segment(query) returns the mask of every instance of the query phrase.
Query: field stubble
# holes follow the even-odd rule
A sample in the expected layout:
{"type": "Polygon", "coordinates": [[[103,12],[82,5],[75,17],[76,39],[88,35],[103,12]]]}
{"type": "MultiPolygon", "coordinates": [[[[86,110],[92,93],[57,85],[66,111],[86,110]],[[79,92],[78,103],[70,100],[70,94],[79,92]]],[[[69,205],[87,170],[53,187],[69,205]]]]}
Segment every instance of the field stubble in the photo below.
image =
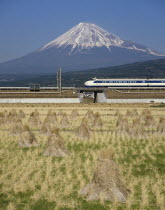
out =
{"type": "MultiPolygon", "coordinates": [[[[134,106],[114,106],[100,105],[93,106],[81,105],[67,106],[63,105],[55,106],[34,105],[29,107],[25,105],[21,107],[18,106],[14,108],[1,105],[0,120],[0,192],[0,209],[106,209],[165,209],[165,203],[164,179],[165,171],[165,129],[165,108],[145,108],[142,104],[136,110],[134,106]],[[126,203],[106,201],[105,197],[100,193],[97,200],[88,201],[88,196],[82,197],[79,192],[93,180],[94,173],[97,167],[98,154],[108,148],[114,152],[114,160],[119,169],[121,179],[124,184],[129,190],[129,194],[126,203]],[[57,138],[59,143],[59,135],[64,143],[67,157],[57,157],[50,152],[45,157],[44,152],[46,147],[51,145],[48,141],[52,142],[52,138],[57,138]],[[36,137],[37,147],[19,147],[20,138],[27,129],[36,137]]],[[[64,146],[59,146],[61,151],[64,146]]]]}

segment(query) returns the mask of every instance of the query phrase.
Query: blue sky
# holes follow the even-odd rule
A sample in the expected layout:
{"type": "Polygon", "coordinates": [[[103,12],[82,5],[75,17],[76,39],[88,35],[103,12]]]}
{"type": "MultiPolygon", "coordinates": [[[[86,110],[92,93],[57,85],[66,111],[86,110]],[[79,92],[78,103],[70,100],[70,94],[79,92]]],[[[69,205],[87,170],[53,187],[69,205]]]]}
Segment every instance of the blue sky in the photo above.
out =
{"type": "Polygon", "coordinates": [[[5,61],[19,57],[31,52],[51,41],[71,28],[80,22],[89,22],[94,23],[125,40],[132,40],[145,45],[162,53],[165,54],[165,0],[0,0],[0,62],[5,61]]]}

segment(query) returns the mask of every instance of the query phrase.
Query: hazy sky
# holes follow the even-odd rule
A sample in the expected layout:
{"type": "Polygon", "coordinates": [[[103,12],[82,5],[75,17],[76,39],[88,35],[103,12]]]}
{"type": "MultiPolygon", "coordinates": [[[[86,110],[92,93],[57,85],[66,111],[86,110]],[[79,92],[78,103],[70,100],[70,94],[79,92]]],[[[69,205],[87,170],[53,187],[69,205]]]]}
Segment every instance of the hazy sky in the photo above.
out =
{"type": "Polygon", "coordinates": [[[94,23],[125,40],[132,40],[145,45],[160,52],[165,54],[165,0],[0,0],[0,62],[6,61],[15,58],[22,56],[33,51],[51,41],[71,28],[80,22],[89,22],[94,23]]]}

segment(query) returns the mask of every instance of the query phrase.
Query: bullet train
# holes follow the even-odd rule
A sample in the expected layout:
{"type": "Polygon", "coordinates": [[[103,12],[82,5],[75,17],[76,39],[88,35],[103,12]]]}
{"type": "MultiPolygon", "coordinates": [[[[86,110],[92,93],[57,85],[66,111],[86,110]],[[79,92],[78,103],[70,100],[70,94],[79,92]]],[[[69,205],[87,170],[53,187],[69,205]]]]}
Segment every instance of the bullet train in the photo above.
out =
{"type": "Polygon", "coordinates": [[[137,87],[135,88],[142,87],[150,87],[155,88],[153,87],[165,88],[165,79],[102,79],[92,78],[94,79],[85,82],[85,86],[88,87],[115,87],[113,88],[122,87],[131,87],[129,88],[137,87]]]}

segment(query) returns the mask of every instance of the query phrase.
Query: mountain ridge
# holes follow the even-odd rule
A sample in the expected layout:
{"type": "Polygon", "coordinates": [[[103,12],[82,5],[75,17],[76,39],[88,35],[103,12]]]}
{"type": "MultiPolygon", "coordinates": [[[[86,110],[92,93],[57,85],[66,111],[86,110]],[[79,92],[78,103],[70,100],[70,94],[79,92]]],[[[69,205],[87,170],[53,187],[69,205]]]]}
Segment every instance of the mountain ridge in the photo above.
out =
{"type": "MultiPolygon", "coordinates": [[[[62,72],[62,82],[63,86],[71,86],[75,85],[77,87],[83,86],[84,82],[93,78],[93,77],[102,78],[165,78],[165,59],[159,59],[157,60],[153,60],[142,62],[137,62],[132,64],[128,64],[119,66],[103,68],[95,69],[90,69],[82,71],[70,72],[62,72]]],[[[56,76],[55,74],[47,75],[43,74],[45,75],[34,75],[36,76],[31,75],[31,78],[26,79],[25,75],[20,76],[14,75],[0,75],[0,86],[29,86],[30,83],[36,83],[41,85],[42,86],[55,86],[56,84],[56,76]]]]}
{"type": "Polygon", "coordinates": [[[80,23],[68,31],[51,42],[38,49],[33,52],[26,55],[20,58],[5,62],[0,64],[0,73],[6,72],[7,73],[44,73],[42,72],[49,73],[53,72],[56,68],[62,67],[64,71],[79,70],[95,68],[112,66],[119,65],[141,61],[157,59],[162,57],[162,55],[155,51],[140,44],[136,43],[132,41],[127,41],[123,40],[109,32],[101,28],[94,24],[88,23],[80,23]]]}

